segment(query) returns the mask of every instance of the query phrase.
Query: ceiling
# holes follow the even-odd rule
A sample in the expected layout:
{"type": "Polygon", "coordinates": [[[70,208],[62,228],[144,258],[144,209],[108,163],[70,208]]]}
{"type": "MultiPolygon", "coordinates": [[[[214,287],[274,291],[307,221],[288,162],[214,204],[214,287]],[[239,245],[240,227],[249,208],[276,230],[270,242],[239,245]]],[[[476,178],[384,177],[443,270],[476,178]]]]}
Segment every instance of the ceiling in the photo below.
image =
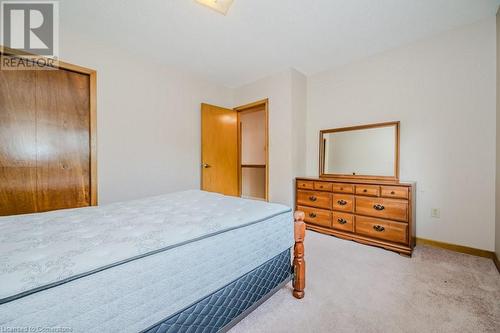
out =
{"type": "Polygon", "coordinates": [[[235,0],[227,15],[222,15],[191,0],[60,0],[61,28],[87,35],[91,38],[149,58],[153,61],[182,68],[202,75],[218,83],[231,87],[236,87],[285,69],[292,67],[308,75],[348,63],[364,57],[420,39],[424,37],[494,16],[500,3],[500,0],[235,0]]]}

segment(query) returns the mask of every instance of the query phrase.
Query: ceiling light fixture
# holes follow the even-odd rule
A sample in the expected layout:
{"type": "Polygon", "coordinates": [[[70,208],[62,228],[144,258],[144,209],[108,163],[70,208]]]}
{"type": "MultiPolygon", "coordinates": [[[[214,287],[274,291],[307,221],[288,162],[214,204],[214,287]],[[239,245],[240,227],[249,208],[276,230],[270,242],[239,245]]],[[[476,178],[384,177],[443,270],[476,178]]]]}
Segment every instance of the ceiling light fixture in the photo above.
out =
{"type": "Polygon", "coordinates": [[[195,1],[210,8],[224,15],[227,13],[233,1],[234,0],[197,0],[195,1]]]}

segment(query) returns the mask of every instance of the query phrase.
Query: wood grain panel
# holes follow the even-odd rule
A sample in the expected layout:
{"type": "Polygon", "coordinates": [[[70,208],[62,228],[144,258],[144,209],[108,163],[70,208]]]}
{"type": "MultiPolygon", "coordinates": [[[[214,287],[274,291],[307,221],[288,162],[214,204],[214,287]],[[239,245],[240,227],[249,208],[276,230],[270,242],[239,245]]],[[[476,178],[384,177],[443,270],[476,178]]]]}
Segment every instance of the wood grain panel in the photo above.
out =
{"type": "Polygon", "coordinates": [[[359,195],[372,196],[379,196],[380,194],[380,188],[379,186],[369,185],[356,185],[355,189],[355,193],[359,195]]]}
{"type": "Polygon", "coordinates": [[[97,154],[97,72],[90,70],[90,72],[88,73],[90,81],[90,149],[90,187],[91,205],[95,207],[98,203],[98,191],[97,154]]]}
{"type": "Polygon", "coordinates": [[[322,209],[303,206],[298,206],[298,210],[304,212],[305,214],[305,219],[304,219],[307,223],[311,223],[322,226],[329,227],[331,226],[331,212],[328,210],[324,210],[322,209]]]}
{"type": "MultiPolygon", "coordinates": [[[[84,206],[97,205],[96,102],[96,71],[62,62],[58,62],[60,66],[45,70],[29,71],[22,70],[0,71],[0,155],[0,215],[10,215],[84,206]]],[[[15,54],[8,49],[2,49],[0,53],[4,56],[15,54]]]]}
{"type": "Polygon", "coordinates": [[[297,192],[297,203],[300,205],[322,208],[327,209],[331,209],[331,194],[326,192],[312,191],[305,191],[301,190],[297,192]]]}
{"type": "Polygon", "coordinates": [[[38,158],[37,179],[38,188],[37,195],[37,211],[44,211],[72,207],[90,206],[90,138],[89,133],[90,123],[89,106],[90,108],[89,76],[65,70],[37,71],[36,99],[37,103],[37,154],[38,158]]]}
{"type": "Polygon", "coordinates": [[[238,139],[238,132],[237,111],[206,104],[202,104],[201,108],[202,136],[202,164],[206,167],[202,167],[202,189],[206,191],[221,193],[226,195],[239,196],[238,139]]]}
{"type": "Polygon", "coordinates": [[[334,229],[352,232],[354,231],[354,216],[351,214],[337,212],[333,212],[332,225],[334,229]]]}
{"type": "Polygon", "coordinates": [[[296,208],[303,211],[308,209],[321,211],[323,219],[330,211],[332,218],[330,224],[308,222],[307,228],[337,237],[396,251],[403,255],[411,255],[414,244],[415,227],[414,218],[414,184],[404,183],[398,181],[355,179],[325,178],[296,178],[296,208]],[[307,197],[301,196],[299,192],[307,192],[313,194],[330,194],[332,205],[329,211],[325,209],[318,209],[312,206],[307,197]],[[316,183],[331,183],[333,194],[322,190],[304,191],[300,187],[310,186],[316,183]],[[378,189],[383,197],[369,196],[364,192],[360,195],[354,194],[356,186],[360,189],[373,189],[370,194],[377,194],[378,189]],[[376,209],[375,205],[383,205],[376,209]],[[357,228],[358,217],[360,222],[357,228]],[[390,198],[384,197],[391,194],[390,198]],[[398,195],[402,198],[394,198],[398,195]]]}
{"type": "Polygon", "coordinates": [[[357,233],[390,241],[401,243],[406,243],[408,240],[408,224],[404,223],[397,222],[384,220],[380,219],[360,216],[356,216],[355,227],[357,233]]]}
{"type": "Polygon", "coordinates": [[[408,221],[408,202],[404,200],[390,199],[379,198],[361,197],[357,196],[355,204],[355,212],[359,214],[382,218],[391,219],[401,221],[408,221]]]}
{"type": "Polygon", "coordinates": [[[326,191],[332,191],[332,184],[327,182],[314,182],[314,188],[315,190],[326,191]]]}
{"type": "Polygon", "coordinates": [[[332,183],[332,190],[333,192],[342,193],[354,193],[354,186],[349,184],[336,183],[332,183]]]}
{"type": "Polygon", "coordinates": [[[0,70],[0,193],[0,215],[10,215],[35,212],[36,208],[36,160],[37,156],[36,147],[35,71],[20,71],[0,70]]]}
{"type": "Polygon", "coordinates": [[[313,190],[314,188],[314,182],[312,181],[297,181],[297,188],[302,189],[306,189],[313,190]]]}
{"type": "Polygon", "coordinates": [[[314,188],[314,182],[310,182],[310,181],[305,180],[303,181],[298,181],[297,184],[297,188],[303,189],[306,190],[313,190],[314,188]]]}
{"type": "Polygon", "coordinates": [[[408,188],[404,187],[386,186],[381,186],[381,196],[384,197],[393,198],[397,198],[408,199],[409,195],[409,191],[408,188]]]}
{"type": "Polygon", "coordinates": [[[333,210],[349,212],[352,212],[354,207],[354,198],[352,195],[340,194],[333,194],[332,198],[333,206],[332,205],[333,210]]]}

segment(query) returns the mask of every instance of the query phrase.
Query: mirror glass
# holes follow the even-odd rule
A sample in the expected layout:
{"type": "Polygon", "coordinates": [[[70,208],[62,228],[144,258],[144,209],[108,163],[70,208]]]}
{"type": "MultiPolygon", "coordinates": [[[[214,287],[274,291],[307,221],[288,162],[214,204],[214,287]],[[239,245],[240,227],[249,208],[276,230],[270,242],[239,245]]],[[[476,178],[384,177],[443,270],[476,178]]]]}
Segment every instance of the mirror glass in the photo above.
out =
{"type": "Polygon", "coordinates": [[[397,153],[398,123],[393,123],[389,125],[374,125],[372,127],[357,129],[342,129],[322,131],[322,168],[322,174],[327,175],[346,175],[382,177],[397,177],[397,153]]]}

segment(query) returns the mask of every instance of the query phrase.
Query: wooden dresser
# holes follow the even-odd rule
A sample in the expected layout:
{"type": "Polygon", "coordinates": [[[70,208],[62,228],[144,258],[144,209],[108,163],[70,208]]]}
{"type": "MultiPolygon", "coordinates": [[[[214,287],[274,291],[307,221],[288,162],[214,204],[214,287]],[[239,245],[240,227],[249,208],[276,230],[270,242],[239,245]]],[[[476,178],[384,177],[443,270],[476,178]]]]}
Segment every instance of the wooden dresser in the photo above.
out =
{"type": "Polygon", "coordinates": [[[296,209],[304,212],[307,228],[319,232],[362,243],[381,247],[398,252],[401,254],[411,256],[415,241],[415,229],[414,184],[389,181],[376,181],[338,178],[332,179],[326,179],[296,178],[296,209]]]}

